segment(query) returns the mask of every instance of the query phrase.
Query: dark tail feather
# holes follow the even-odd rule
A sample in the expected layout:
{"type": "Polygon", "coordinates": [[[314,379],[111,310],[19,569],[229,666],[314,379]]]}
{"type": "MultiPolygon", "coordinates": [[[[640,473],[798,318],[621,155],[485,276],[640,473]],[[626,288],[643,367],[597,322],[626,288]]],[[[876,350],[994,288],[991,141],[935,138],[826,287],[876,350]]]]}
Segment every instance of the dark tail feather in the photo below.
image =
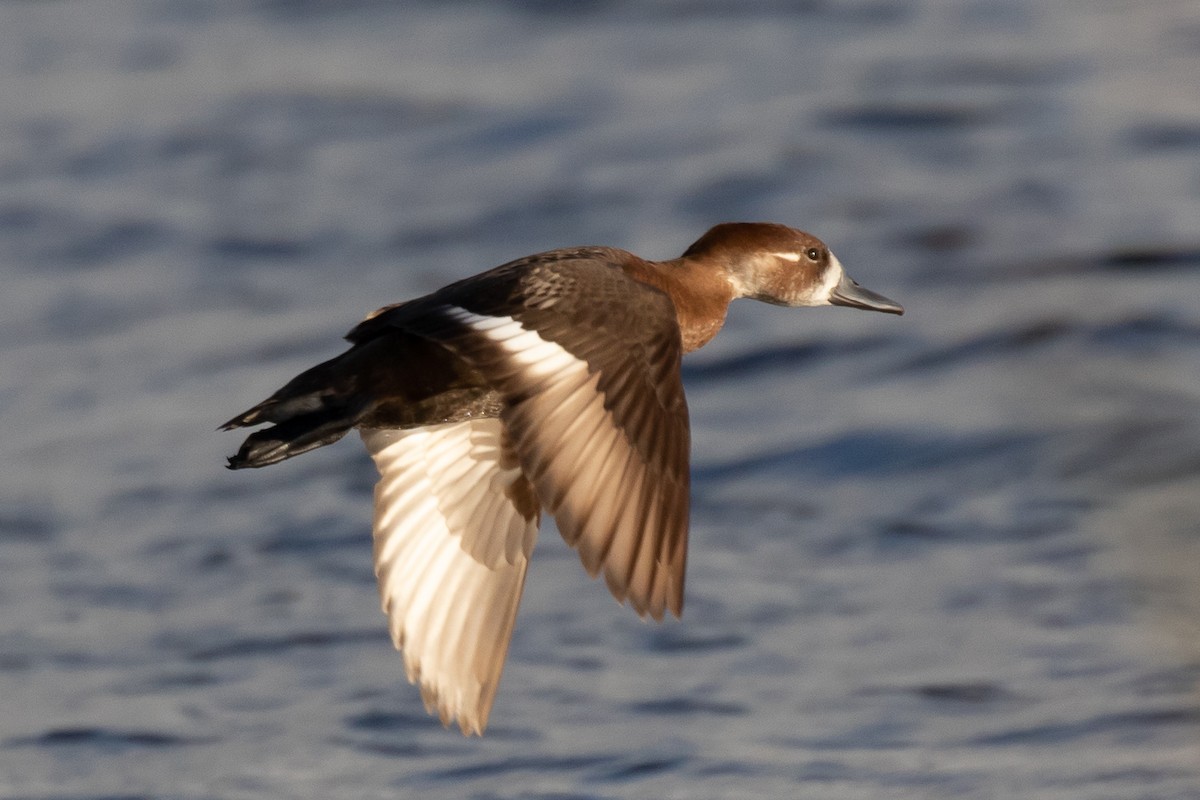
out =
{"type": "Polygon", "coordinates": [[[244,441],[237,454],[228,458],[227,468],[236,469],[264,467],[332,443],[343,437],[355,424],[357,415],[346,416],[345,409],[331,409],[299,416],[252,434],[244,441]]]}
{"type": "Polygon", "coordinates": [[[270,465],[334,442],[341,438],[359,421],[370,406],[370,402],[356,397],[350,387],[337,380],[336,362],[340,359],[334,359],[306,371],[266,400],[220,426],[220,430],[228,430],[270,422],[276,424],[249,435],[236,454],[228,459],[228,469],[256,468],[270,465]]]}

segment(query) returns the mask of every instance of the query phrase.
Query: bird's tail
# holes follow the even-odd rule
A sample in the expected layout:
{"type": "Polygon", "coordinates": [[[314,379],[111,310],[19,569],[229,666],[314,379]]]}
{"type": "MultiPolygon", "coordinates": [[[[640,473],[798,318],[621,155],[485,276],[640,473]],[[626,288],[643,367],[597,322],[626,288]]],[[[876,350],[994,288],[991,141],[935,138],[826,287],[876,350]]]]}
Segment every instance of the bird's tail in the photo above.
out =
{"type": "Polygon", "coordinates": [[[236,454],[228,458],[228,469],[256,468],[270,465],[334,442],[343,437],[371,407],[371,402],[338,377],[345,374],[335,367],[339,357],[318,365],[302,373],[267,399],[220,426],[221,431],[273,422],[271,427],[253,433],[247,437],[236,454]]]}

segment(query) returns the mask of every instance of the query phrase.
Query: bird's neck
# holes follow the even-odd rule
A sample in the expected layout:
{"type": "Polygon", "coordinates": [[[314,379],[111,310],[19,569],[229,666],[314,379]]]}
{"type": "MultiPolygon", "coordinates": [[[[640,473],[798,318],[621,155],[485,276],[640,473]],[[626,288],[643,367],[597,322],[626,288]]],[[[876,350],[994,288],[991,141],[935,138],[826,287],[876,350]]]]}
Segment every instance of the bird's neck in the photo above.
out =
{"type": "Polygon", "coordinates": [[[638,259],[626,267],[627,273],[637,280],[663,290],[674,301],[684,353],[696,350],[711,340],[723,326],[729,304],[735,296],[731,283],[720,270],[699,260],[681,258],[668,261],[654,262],[638,259]]]}

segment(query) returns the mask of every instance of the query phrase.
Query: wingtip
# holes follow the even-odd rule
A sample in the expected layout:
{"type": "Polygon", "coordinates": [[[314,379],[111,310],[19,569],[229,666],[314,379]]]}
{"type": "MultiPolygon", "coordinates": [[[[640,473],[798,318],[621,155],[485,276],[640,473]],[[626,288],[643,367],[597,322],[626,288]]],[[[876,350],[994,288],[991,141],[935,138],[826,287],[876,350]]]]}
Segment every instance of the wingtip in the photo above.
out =
{"type": "Polygon", "coordinates": [[[461,717],[458,719],[459,727],[464,737],[468,738],[475,737],[482,737],[484,732],[484,726],[478,723],[467,721],[465,718],[461,717]]]}
{"type": "Polygon", "coordinates": [[[468,709],[451,707],[442,703],[441,699],[435,696],[433,708],[427,705],[426,712],[437,716],[445,729],[449,730],[455,723],[465,738],[482,737],[487,725],[487,712],[481,717],[468,713],[468,709]]]}
{"type": "Polygon", "coordinates": [[[685,604],[684,581],[685,574],[683,566],[678,571],[679,580],[671,580],[667,602],[668,607],[672,615],[677,619],[682,619],[685,604]]]}
{"type": "Polygon", "coordinates": [[[669,617],[673,618],[677,620],[682,618],[683,608],[682,603],[677,603],[671,602],[665,607],[656,605],[647,610],[647,612],[638,614],[643,618],[647,616],[651,617],[656,623],[661,623],[669,617]]]}

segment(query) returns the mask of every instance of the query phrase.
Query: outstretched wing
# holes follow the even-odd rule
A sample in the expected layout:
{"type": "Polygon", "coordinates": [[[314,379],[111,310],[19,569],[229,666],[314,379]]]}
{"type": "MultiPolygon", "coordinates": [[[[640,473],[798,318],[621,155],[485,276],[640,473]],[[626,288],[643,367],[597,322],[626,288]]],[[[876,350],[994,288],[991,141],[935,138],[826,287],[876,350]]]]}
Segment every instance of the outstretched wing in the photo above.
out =
{"type": "Polygon", "coordinates": [[[580,257],[546,261],[524,272],[506,296],[492,297],[443,290],[430,298],[438,303],[404,327],[443,343],[472,364],[504,398],[502,417],[526,476],[591,575],[602,572],[614,597],[659,620],[667,609],[678,616],[682,612],[689,508],[689,438],[687,412],[680,376],[681,341],[673,304],[664,293],[633,280],[603,260],[580,257]]]}
{"type": "Polygon", "coordinates": [[[409,680],[419,685],[427,709],[438,714],[444,725],[456,720],[465,734],[481,734],[486,726],[507,653],[531,553],[536,540],[539,514],[531,485],[524,478],[500,420],[492,417],[404,430],[362,430],[362,437],[382,476],[375,489],[374,560],[383,605],[396,647],[402,650],[409,680]]]}

